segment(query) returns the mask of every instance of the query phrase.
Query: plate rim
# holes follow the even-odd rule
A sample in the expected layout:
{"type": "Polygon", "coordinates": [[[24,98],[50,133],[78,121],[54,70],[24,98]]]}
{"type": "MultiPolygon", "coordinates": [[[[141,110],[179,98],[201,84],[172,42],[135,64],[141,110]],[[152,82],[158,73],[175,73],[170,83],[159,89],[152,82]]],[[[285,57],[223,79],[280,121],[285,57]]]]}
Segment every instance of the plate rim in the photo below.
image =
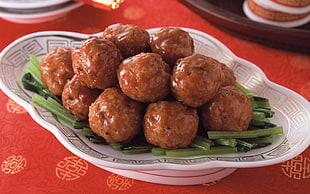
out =
{"type": "Polygon", "coordinates": [[[9,18],[20,18],[25,20],[26,19],[30,19],[42,17],[47,17],[51,16],[58,15],[68,12],[83,5],[83,3],[81,2],[74,2],[61,7],[59,7],[59,8],[43,12],[29,13],[16,13],[6,12],[0,11],[0,17],[3,17],[4,19],[9,18]]]}
{"type": "Polygon", "coordinates": [[[0,7],[7,8],[25,9],[35,8],[39,8],[51,6],[64,3],[67,2],[71,1],[69,0],[49,0],[33,2],[12,2],[4,1],[0,0],[0,7]]]}
{"type": "Polygon", "coordinates": [[[74,2],[71,4],[66,5],[63,7],[61,7],[57,9],[51,10],[45,12],[29,13],[21,13],[23,14],[18,13],[0,12],[0,17],[4,19],[5,20],[16,23],[25,24],[31,24],[47,22],[58,18],[73,10],[78,8],[82,6],[84,4],[81,2],[74,2]]]}
{"type": "MultiPolygon", "coordinates": [[[[123,169],[142,170],[166,169],[177,170],[182,170],[186,166],[187,170],[198,170],[214,168],[242,168],[266,166],[282,162],[290,159],[301,153],[308,148],[310,141],[310,134],[303,142],[303,147],[298,149],[298,153],[295,150],[294,154],[288,154],[280,156],[277,160],[273,159],[255,162],[251,161],[241,162],[219,161],[210,161],[201,163],[197,163],[188,165],[168,163],[157,163],[138,165],[120,163],[116,163],[108,161],[103,161],[85,153],[77,149],[68,149],[73,146],[70,145],[57,128],[56,126],[49,123],[41,118],[39,118],[34,107],[19,97],[5,86],[0,78],[0,87],[4,93],[26,109],[33,119],[44,128],[51,132],[67,149],[76,155],[84,159],[86,158],[90,158],[89,162],[110,167],[123,169]],[[64,141],[60,141],[61,138],[64,141]]],[[[298,100],[298,102],[306,103],[306,107],[310,109],[310,103],[303,97],[297,93],[289,89],[270,81],[259,67],[249,61],[239,58],[222,43],[218,40],[204,32],[189,28],[182,28],[190,32],[196,32],[208,37],[219,45],[232,57],[236,60],[242,61],[248,63],[260,74],[267,85],[273,85],[289,92],[295,96],[298,100]]],[[[51,36],[56,35],[67,36],[73,38],[79,38],[84,39],[91,35],[99,35],[97,34],[85,34],[76,32],[64,31],[45,31],[41,32],[37,32],[26,35],[16,40],[6,47],[3,50],[0,55],[0,63],[6,52],[8,51],[20,42],[34,37],[47,35],[51,36]]],[[[147,31],[155,31],[161,28],[151,28],[147,31]]]]}

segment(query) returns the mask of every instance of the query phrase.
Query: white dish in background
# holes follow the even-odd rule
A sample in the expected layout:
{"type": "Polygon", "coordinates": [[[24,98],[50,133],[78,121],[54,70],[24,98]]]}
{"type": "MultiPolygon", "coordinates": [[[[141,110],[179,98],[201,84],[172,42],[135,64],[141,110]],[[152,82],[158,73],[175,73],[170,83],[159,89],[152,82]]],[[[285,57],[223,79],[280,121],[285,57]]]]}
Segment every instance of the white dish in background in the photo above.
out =
{"type": "Polygon", "coordinates": [[[72,1],[59,5],[57,5],[55,9],[50,10],[49,8],[41,8],[31,9],[25,10],[27,9],[23,9],[17,10],[19,9],[13,9],[13,10],[0,8],[0,17],[1,17],[6,20],[17,23],[29,24],[40,23],[50,21],[58,18],[63,16],[67,13],[83,5],[83,3],[79,2],[72,1]],[[37,12],[37,9],[42,10],[39,12],[37,12]],[[32,14],[31,12],[32,9],[32,14]]]}
{"type": "Polygon", "coordinates": [[[64,3],[69,1],[71,0],[0,0],[0,7],[7,8],[25,9],[38,8],[51,6],[64,3]]]}
{"type": "Polygon", "coordinates": [[[271,0],[260,0],[259,3],[275,10],[277,10],[283,12],[294,14],[297,14],[310,13],[310,5],[298,7],[290,6],[283,4],[278,3],[271,0]]]}
{"type": "MultiPolygon", "coordinates": [[[[265,18],[254,13],[250,8],[248,4],[249,3],[251,3],[250,0],[246,0],[243,4],[243,10],[246,16],[250,19],[254,21],[267,24],[281,27],[290,28],[301,26],[309,22],[310,20],[310,13],[306,16],[300,19],[291,21],[276,21],[268,19],[265,18]]],[[[269,14],[266,13],[274,11],[266,8],[261,7],[261,9],[265,9],[267,11],[263,12],[258,12],[266,14],[266,18],[274,14],[273,13],[269,14]]],[[[275,11],[273,12],[278,12],[279,11],[275,11]]],[[[252,1],[256,2],[254,0],[252,1]]]]}
{"type": "MultiPolygon", "coordinates": [[[[162,156],[153,156],[152,154],[124,155],[120,152],[112,150],[109,146],[93,144],[81,135],[80,131],[72,128],[55,119],[51,113],[34,107],[30,104],[33,93],[23,89],[20,80],[26,66],[30,64],[28,54],[34,54],[40,59],[54,48],[59,46],[72,47],[81,46],[83,41],[90,35],[70,32],[49,31],[30,34],[15,41],[3,50],[0,56],[0,87],[7,95],[26,109],[35,121],[48,130],[69,150],[76,155],[101,168],[128,177],[149,182],[176,185],[189,185],[205,183],[217,180],[229,175],[238,168],[247,168],[258,167],[276,164],[289,160],[301,153],[310,145],[310,105],[308,101],[293,91],[278,85],[268,80],[263,72],[255,65],[234,55],[226,46],[214,38],[202,32],[192,29],[182,28],[190,33],[194,40],[196,52],[213,57],[226,64],[234,71],[238,81],[259,96],[266,97],[270,100],[272,108],[276,113],[272,120],[272,122],[284,127],[284,135],[276,135],[273,145],[243,153],[182,158],[173,158],[162,156]]],[[[152,36],[159,28],[148,30],[152,36]]]]}

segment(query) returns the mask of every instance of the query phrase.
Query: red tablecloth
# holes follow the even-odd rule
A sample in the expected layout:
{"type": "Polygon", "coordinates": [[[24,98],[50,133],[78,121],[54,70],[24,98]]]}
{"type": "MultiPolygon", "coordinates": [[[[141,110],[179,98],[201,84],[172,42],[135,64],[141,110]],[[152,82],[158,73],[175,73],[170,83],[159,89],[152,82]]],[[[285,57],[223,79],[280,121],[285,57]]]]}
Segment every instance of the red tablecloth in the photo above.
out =
{"type": "MultiPolygon", "coordinates": [[[[1,90],[0,93],[0,193],[157,193],[279,193],[310,193],[310,148],[295,158],[280,164],[264,167],[239,169],[229,176],[219,181],[193,186],[173,186],[154,184],[123,177],[101,169],[76,156],[62,146],[54,136],[35,122],[23,108],[7,97],[1,90]],[[74,170],[80,169],[79,174],[74,170]]],[[[86,5],[79,8],[56,20],[39,24],[17,24],[0,19],[0,51],[17,38],[33,32],[51,30],[61,30],[88,33],[96,33],[101,31],[109,25],[118,22],[134,24],[144,28],[149,28],[165,26],[178,26],[192,28],[208,33],[222,42],[238,56],[252,62],[261,68],[270,80],[276,83],[295,91],[310,101],[310,56],[303,54],[285,51],[267,47],[241,39],[204,20],[176,0],[164,1],[151,0],[147,1],[131,0],[126,0],[119,9],[112,11],[105,11],[86,5]]]]}

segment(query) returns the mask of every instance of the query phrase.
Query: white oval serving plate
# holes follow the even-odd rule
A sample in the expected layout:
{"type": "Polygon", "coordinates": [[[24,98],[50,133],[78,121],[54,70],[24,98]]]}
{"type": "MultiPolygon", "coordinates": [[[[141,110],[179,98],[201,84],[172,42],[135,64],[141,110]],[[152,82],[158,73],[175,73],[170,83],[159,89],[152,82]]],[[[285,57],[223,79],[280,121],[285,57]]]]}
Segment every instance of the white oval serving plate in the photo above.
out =
{"type": "MultiPolygon", "coordinates": [[[[147,154],[140,154],[132,156],[124,155],[120,152],[112,150],[109,146],[93,144],[80,134],[80,130],[76,130],[56,119],[51,113],[30,105],[32,93],[23,88],[20,81],[26,66],[30,64],[28,54],[34,54],[40,59],[47,53],[59,46],[72,47],[79,47],[89,35],[71,32],[51,31],[33,33],[25,36],[13,42],[3,50],[0,56],[0,87],[7,95],[26,109],[35,121],[54,134],[59,141],[69,150],[78,156],[99,167],[128,177],[150,182],[166,184],[198,184],[218,180],[232,173],[235,169],[240,168],[260,167],[280,163],[288,160],[303,152],[310,144],[310,103],[304,98],[293,91],[276,84],[268,80],[263,72],[255,65],[234,55],[225,45],[209,35],[193,29],[182,28],[190,33],[194,40],[195,52],[214,57],[231,68],[237,77],[237,81],[252,91],[258,96],[267,97],[270,101],[272,108],[276,113],[272,122],[284,127],[284,134],[275,136],[274,143],[269,146],[243,153],[220,155],[211,155],[183,158],[172,158],[147,154]]],[[[159,28],[147,30],[152,36],[159,28]]]]}

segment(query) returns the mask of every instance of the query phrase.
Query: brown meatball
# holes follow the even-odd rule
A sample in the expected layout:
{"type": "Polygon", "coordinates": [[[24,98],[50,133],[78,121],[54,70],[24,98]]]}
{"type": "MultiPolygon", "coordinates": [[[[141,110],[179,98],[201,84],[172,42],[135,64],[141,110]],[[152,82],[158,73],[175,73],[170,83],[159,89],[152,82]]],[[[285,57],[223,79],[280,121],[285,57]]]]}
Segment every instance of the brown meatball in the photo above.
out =
{"type": "Polygon", "coordinates": [[[97,134],[102,137],[108,142],[127,142],[131,140],[140,130],[142,125],[142,105],[139,103],[130,99],[122,93],[120,89],[116,88],[109,88],[104,90],[90,107],[89,110],[89,120],[90,128],[97,134]]]}
{"type": "Polygon", "coordinates": [[[174,101],[160,101],[158,102],[149,104],[145,113],[143,127],[144,125],[144,132],[147,142],[160,147],[167,149],[172,149],[186,147],[191,144],[198,131],[198,126],[199,118],[196,109],[189,108],[180,102],[174,101]]]}
{"type": "Polygon", "coordinates": [[[216,60],[212,58],[199,54],[194,54],[190,56],[180,59],[174,67],[171,78],[171,85],[172,93],[178,100],[182,101],[187,105],[193,107],[197,107],[201,106],[210,100],[216,93],[222,84],[224,79],[224,74],[221,67],[220,63],[216,60]]]}
{"type": "Polygon", "coordinates": [[[179,28],[167,27],[163,28],[162,28],[152,36],[151,41],[151,46],[152,52],[160,54],[166,62],[172,66],[174,65],[177,60],[177,59],[192,55],[194,51],[194,44],[193,39],[189,34],[189,33],[179,28]]]}
{"type": "Polygon", "coordinates": [[[108,39],[114,43],[120,50],[124,57],[125,58],[138,54],[142,52],[146,52],[150,50],[149,42],[150,36],[149,38],[149,33],[145,30],[137,26],[128,24],[124,25],[125,24],[121,24],[117,23],[119,24],[114,24],[109,26],[105,29],[103,33],[103,37],[108,39]]]}
{"type": "Polygon", "coordinates": [[[89,107],[94,100],[99,96],[100,92],[99,90],[82,85],[80,81],[78,80],[76,76],[75,76],[70,80],[68,81],[64,87],[62,94],[62,100],[64,108],[70,113],[74,115],[77,119],[84,120],[88,119],[89,107]]]}
{"type": "Polygon", "coordinates": [[[75,49],[72,54],[73,66],[74,73],[77,75],[77,78],[90,88],[94,88],[103,89],[114,86],[117,82],[116,70],[118,67],[122,59],[121,53],[114,43],[106,39],[92,36],[85,41],[80,49],[75,49]]]}
{"type": "Polygon", "coordinates": [[[249,124],[252,117],[252,105],[248,97],[241,92],[234,86],[227,86],[221,88],[217,94],[210,102],[203,106],[202,113],[202,120],[204,128],[211,131],[244,131],[248,129],[249,124]]]}
{"type": "Polygon", "coordinates": [[[71,52],[72,52],[70,48],[61,47],[57,47],[43,58],[40,63],[41,78],[44,85],[50,92],[54,94],[59,96],[62,94],[63,88],[67,81],[73,77],[74,73],[72,67],[71,52]]]}
{"type": "Polygon", "coordinates": [[[222,85],[223,86],[235,86],[236,84],[236,78],[233,71],[226,65],[222,63],[220,63],[222,68],[222,70],[224,74],[224,81],[222,85]]]}
{"type": "Polygon", "coordinates": [[[126,95],[135,100],[142,102],[154,102],[162,99],[166,97],[170,90],[170,69],[169,65],[165,63],[159,55],[154,53],[142,53],[126,59],[121,63],[117,71],[118,78],[119,84],[122,90],[126,95]]]}

